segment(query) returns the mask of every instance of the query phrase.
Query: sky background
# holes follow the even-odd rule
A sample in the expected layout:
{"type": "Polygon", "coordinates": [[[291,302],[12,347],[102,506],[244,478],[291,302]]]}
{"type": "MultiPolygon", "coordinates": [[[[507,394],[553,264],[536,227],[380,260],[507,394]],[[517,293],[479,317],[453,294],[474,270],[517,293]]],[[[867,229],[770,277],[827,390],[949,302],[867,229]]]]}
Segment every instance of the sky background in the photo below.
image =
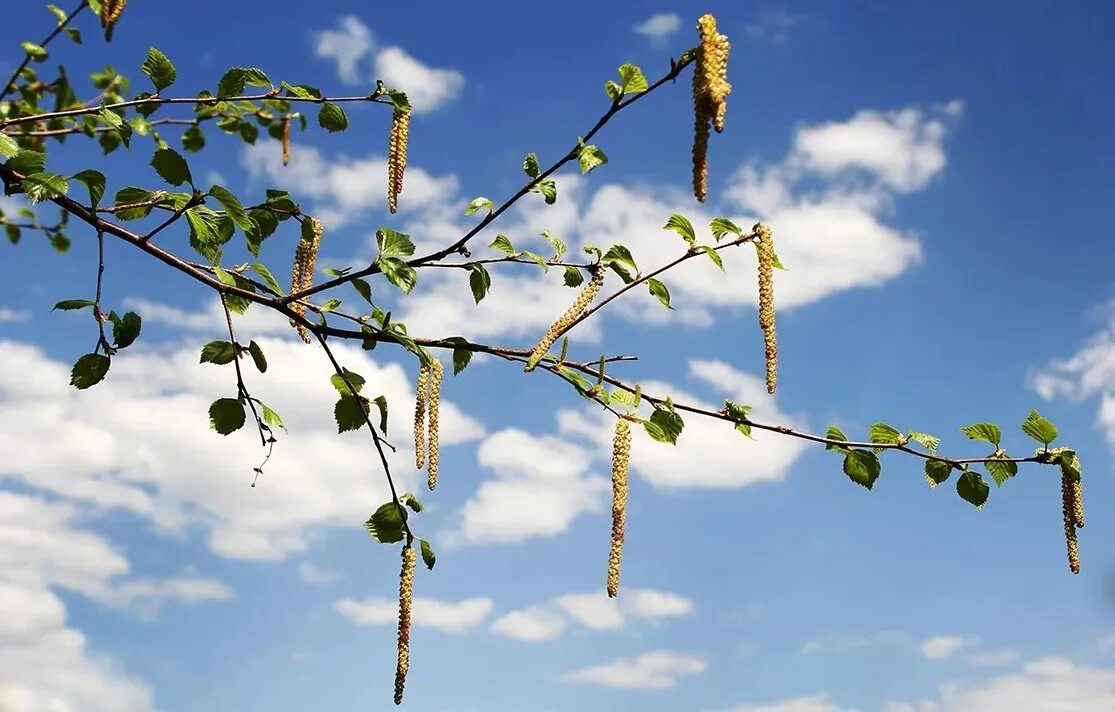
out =
{"type": "MultiPolygon", "coordinates": [[[[554,207],[532,194],[471,244],[478,258],[498,231],[522,248],[545,252],[544,228],[572,246],[628,244],[644,271],[680,255],[684,243],[660,227],[674,210],[689,215],[705,242],[712,217],[770,224],[786,271],[775,276],[781,370],[777,397],[765,393],[751,249],[725,254],[726,276],[702,259],[667,275],[674,312],[638,291],[572,332],[574,355],[639,354],[615,374],[678,400],[718,408],[725,398],[753,405],[755,418],[822,432],[832,423],[857,438],[876,420],[937,435],[950,456],[987,455],[956,429],[984,419],[1002,424],[1011,454],[1033,452],[1018,423],[1036,406],[1083,460],[1088,525],[1080,532],[1083,573],[1067,571],[1056,470],[1026,465],[977,512],[948,483],[930,491],[918,459],[888,454],[873,492],[849,482],[833,452],[768,433],[748,442],[725,424],[690,417],[676,449],[635,433],[621,598],[605,599],[611,422],[555,379],[482,357],[443,386],[441,483],[413,524],[439,551],[436,569],[418,571],[407,708],[422,711],[975,712],[1115,709],[1115,558],[1110,447],[1115,446],[1115,306],[1106,208],[1115,182],[1108,30],[1115,16],[1109,3],[752,3],[660,4],[522,3],[366,5],[324,0],[314,3],[203,3],[187,13],[131,2],[109,46],[86,15],[83,46],[57,42],[45,70],[63,61],[74,78],[112,64],[147,89],[138,66],[153,43],[177,64],[176,97],[213,87],[228,66],[260,66],[273,78],[352,95],[370,91],[377,78],[408,92],[414,107],[406,181],[397,216],[385,213],[387,109],[349,104],[349,131],[296,133],[291,166],[265,136],[252,148],[213,130],[191,165],[202,186],[221,182],[249,201],[281,186],[327,224],[318,267],[368,264],[378,225],[410,233],[420,250],[449,243],[476,223],[463,209],[477,195],[501,202],[522,184],[521,157],[532,150],[549,166],[608,108],[603,86],[622,62],[637,62],[653,82],[695,39],[695,18],[710,11],[732,43],[727,129],[710,140],[710,200],[701,206],[688,194],[692,121],[688,74],[621,113],[594,139],[611,160],[586,177],[563,169],[554,207]]],[[[0,711],[388,710],[394,669],[398,547],[372,543],[361,524],[387,494],[367,433],[335,434],[328,360],[257,306],[238,320],[238,340],[258,339],[272,364],[265,376],[249,371],[249,389],[281,413],[288,427],[256,489],[248,486],[261,453],[250,428],[224,438],[207,429],[207,404],[236,390],[231,369],[196,364],[200,344],[223,335],[223,315],[207,291],[124,244],[108,244],[105,304],[144,316],[141,340],[116,358],[106,382],[81,393],[67,386],[69,367],[96,339],[86,313],[50,312],[58,299],[92,297],[96,243],[75,227],[71,253],[57,257],[39,234],[2,248],[0,283],[0,711]]],[[[528,348],[574,297],[556,270],[500,264],[488,299],[474,306],[464,270],[423,270],[408,300],[377,278],[375,297],[421,337],[461,336],[528,348]]],[[[393,465],[405,489],[421,491],[409,441],[416,363],[400,350],[337,346],[341,360],[390,401],[393,465]]],[[[109,193],[127,184],[158,188],[149,139],[136,139],[132,153],[108,156],[76,138],[52,148],[50,167],[65,173],[96,166],[109,176],[109,193]]],[[[44,36],[53,19],[36,3],[20,3],[0,26],[0,70],[6,76],[20,59],[19,41],[44,36]]],[[[264,246],[263,259],[283,280],[297,236],[286,223],[264,246]]],[[[171,229],[158,242],[192,259],[184,229],[171,229]]]]}

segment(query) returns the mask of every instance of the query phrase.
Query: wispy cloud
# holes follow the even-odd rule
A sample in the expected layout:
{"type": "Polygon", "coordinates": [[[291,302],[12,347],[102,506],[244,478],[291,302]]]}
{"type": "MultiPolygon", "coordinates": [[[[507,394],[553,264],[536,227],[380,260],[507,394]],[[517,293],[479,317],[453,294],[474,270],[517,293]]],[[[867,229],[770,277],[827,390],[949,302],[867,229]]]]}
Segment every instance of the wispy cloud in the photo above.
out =
{"type": "Polygon", "coordinates": [[[682,23],[680,16],[673,13],[656,13],[632,28],[633,31],[647,38],[653,46],[663,46],[667,39],[679,31],[682,23]]]}

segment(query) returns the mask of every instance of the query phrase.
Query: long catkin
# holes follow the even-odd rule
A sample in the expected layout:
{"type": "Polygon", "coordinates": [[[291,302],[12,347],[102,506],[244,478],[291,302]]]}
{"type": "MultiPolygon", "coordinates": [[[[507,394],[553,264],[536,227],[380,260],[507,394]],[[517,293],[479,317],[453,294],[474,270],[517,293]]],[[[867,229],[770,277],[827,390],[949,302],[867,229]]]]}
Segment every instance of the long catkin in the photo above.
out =
{"type": "MultiPolygon", "coordinates": [[[[316,266],[316,261],[324,229],[323,224],[315,218],[307,217],[311,224],[310,234],[300,237],[292,268],[291,293],[297,292],[311,287],[316,266]]],[[[291,318],[290,322],[297,330],[302,340],[306,343],[310,343],[311,339],[307,327],[291,318]]],[[[306,306],[299,301],[291,302],[291,309],[302,317],[306,311],[306,306]]]]}
{"type": "Polygon", "coordinates": [[[773,235],[769,228],[759,222],[754,229],[759,238],[757,243],[758,255],[759,322],[764,338],[766,375],[766,386],[769,394],[775,393],[777,382],[777,340],[776,336],[773,283],[773,266],[774,258],[773,235]]]}
{"type": "Polygon", "coordinates": [[[709,13],[698,19],[699,42],[692,78],[692,89],[694,113],[694,140],[692,153],[693,167],[692,183],[694,196],[701,202],[705,202],[708,194],[708,147],[711,125],[718,133],[723,131],[727,106],[726,99],[732,88],[727,81],[727,67],[730,45],[726,36],[717,32],[716,19],[709,13]]]}
{"type": "Polygon", "coordinates": [[[592,270],[592,274],[589,281],[578,295],[574,302],[561,317],[550,326],[532,352],[524,371],[531,372],[537,363],[549,350],[555,342],[581,315],[596,297],[603,285],[606,271],[602,265],[596,265],[592,270]]]}
{"type": "Polygon", "coordinates": [[[407,160],[409,125],[412,110],[408,107],[404,109],[396,108],[393,112],[389,140],[387,165],[388,175],[387,195],[389,211],[393,214],[397,211],[397,199],[403,188],[403,181],[407,160]]]}
{"type": "Polygon", "coordinates": [[[631,441],[630,423],[626,418],[620,417],[616,422],[613,443],[612,466],[612,530],[608,560],[606,589],[608,596],[613,598],[618,596],[618,592],[621,569],[629,484],[629,468],[631,441]]]}
{"type": "Polygon", "coordinates": [[[395,683],[394,701],[396,705],[401,704],[404,691],[406,676],[409,669],[409,640],[411,624],[411,610],[413,594],[413,582],[416,563],[416,553],[411,545],[407,544],[402,551],[402,565],[400,575],[399,606],[398,634],[397,639],[397,665],[395,683]]]}
{"type": "Polygon", "coordinates": [[[439,361],[434,360],[431,366],[429,382],[428,415],[428,489],[434,490],[437,484],[439,461],[439,416],[440,396],[443,373],[443,367],[439,361]]]}
{"type": "Polygon", "coordinates": [[[413,429],[416,469],[422,469],[425,464],[425,417],[427,402],[427,395],[430,370],[424,363],[420,367],[417,379],[416,392],[416,402],[413,429]]]}
{"type": "Polygon", "coordinates": [[[1064,530],[1066,539],[1066,546],[1070,569],[1073,574],[1080,574],[1080,563],[1078,543],[1076,531],[1078,525],[1075,514],[1074,478],[1067,473],[1062,473],[1061,489],[1062,493],[1062,503],[1064,530]]]}

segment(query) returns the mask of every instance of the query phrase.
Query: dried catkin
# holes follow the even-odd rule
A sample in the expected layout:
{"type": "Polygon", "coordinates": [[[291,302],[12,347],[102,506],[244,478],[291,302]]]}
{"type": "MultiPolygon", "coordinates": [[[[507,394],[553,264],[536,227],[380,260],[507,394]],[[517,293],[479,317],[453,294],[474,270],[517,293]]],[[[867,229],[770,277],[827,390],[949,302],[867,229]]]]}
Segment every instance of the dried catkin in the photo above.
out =
{"type": "Polygon", "coordinates": [[[428,488],[433,491],[437,484],[439,461],[439,410],[441,386],[443,374],[443,367],[439,361],[435,360],[432,362],[429,383],[429,392],[428,409],[429,413],[428,424],[429,429],[428,438],[428,488]]]}
{"type": "Polygon", "coordinates": [[[430,370],[428,366],[424,364],[420,367],[417,380],[415,413],[413,430],[416,468],[421,470],[425,464],[425,423],[426,401],[430,370]]]}
{"type": "Polygon", "coordinates": [[[403,188],[403,181],[407,160],[408,135],[411,110],[408,106],[404,109],[396,108],[393,112],[389,141],[387,166],[388,172],[388,181],[387,194],[389,211],[393,214],[397,211],[397,199],[403,188]]]}
{"type": "MultiPolygon", "coordinates": [[[[315,218],[308,217],[311,227],[310,235],[303,234],[298,244],[292,269],[292,278],[291,293],[311,288],[316,267],[316,260],[324,230],[323,224],[315,218]]],[[[300,336],[305,343],[310,343],[311,339],[307,327],[291,318],[290,322],[298,331],[300,336]]],[[[305,304],[296,301],[291,303],[291,309],[303,317],[306,310],[305,304]]]]}
{"type": "Polygon", "coordinates": [[[113,30],[115,25],[125,8],[126,0],[102,0],[101,15],[101,25],[105,30],[105,35],[106,41],[110,41],[112,36],[113,30]]]}
{"type": "Polygon", "coordinates": [[[1069,564],[1073,574],[1080,574],[1080,563],[1077,536],[1076,532],[1077,526],[1075,512],[1074,479],[1068,473],[1062,473],[1062,479],[1061,483],[1063,518],[1069,564]]]}
{"type": "Polygon", "coordinates": [[[291,118],[288,116],[283,116],[281,128],[282,130],[281,136],[282,150],[282,163],[284,166],[288,165],[290,158],[291,132],[291,118]]]}
{"type": "Polygon", "coordinates": [[[607,571],[607,592],[609,597],[617,597],[618,593],[625,528],[626,508],[628,498],[630,449],[631,445],[630,422],[621,416],[616,422],[613,443],[612,468],[612,530],[607,571]]]}
{"type": "Polygon", "coordinates": [[[530,372],[555,342],[581,315],[588,307],[599,292],[604,282],[605,274],[605,269],[601,264],[591,268],[592,274],[590,279],[569,308],[557,321],[552,324],[533,350],[524,371],[530,372]]]}
{"type": "Polygon", "coordinates": [[[411,608],[413,592],[413,582],[416,563],[416,552],[409,543],[402,549],[402,564],[400,576],[399,609],[398,635],[397,642],[397,667],[395,681],[394,701],[396,705],[401,704],[404,690],[406,676],[409,668],[409,639],[411,623],[411,608]]]}
{"type": "Polygon", "coordinates": [[[754,226],[754,231],[759,239],[756,243],[758,250],[759,323],[764,335],[766,373],[766,384],[768,393],[772,394],[776,391],[777,375],[777,341],[776,337],[773,284],[773,272],[774,252],[772,231],[761,223],[754,226]]]}

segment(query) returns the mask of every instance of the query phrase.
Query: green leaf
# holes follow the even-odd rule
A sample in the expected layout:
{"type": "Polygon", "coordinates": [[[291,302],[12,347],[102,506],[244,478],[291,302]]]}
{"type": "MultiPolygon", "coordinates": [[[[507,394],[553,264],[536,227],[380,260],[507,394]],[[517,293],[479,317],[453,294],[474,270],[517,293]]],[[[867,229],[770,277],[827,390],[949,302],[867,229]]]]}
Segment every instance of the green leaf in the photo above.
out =
{"type": "Polygon", "coordinates": [[[638,273],[638,269],[631,253],[628,248],[622,245],[613,245],[602,258],[602,264],[613,269],[627,284],[634,279],[634,275],[638,273]]]}
{"type": "Polygon", "coordinates": [[[981,510],[989,495],[990,490],[989,486],[980,473],[966,469],[958,479],[957,484],[957,492],[959,496],[981,510]]]}
{"type": "Polygon", "coordinates": [[[748,419],[748,415],[752,408],[751,406],[737,404],[729,400],[725,400],[725,411],[727,415],[735,421],[735,429],[742,434],[749,438],[754,439],[751,433],[752,429],[748,419]]]}
{"type": "Polygon", "coordinates": [[[455,348],[453,351],[453,375],[456,376],[467,368],[473,356],[473,351],[463,348],[455,348]]]}
{"type": "Polygon", "coordinates": [[[506,236],[502,234],[498,234],[491,244],[489,246],[500,250],[508,254],[515,254],[516,252],[515,248],[506,236]]]}
{"type": "Polygon", "coordinates": [[[262,418],[265,424],[272,426],[281,428],[285,430],[285,426],[279,414],[261,401],[256,402],[261,406],[262,412],[262,418]]]}
{"type": "Polygon", "coordinates": [[[71,177],[85,185],[89,193],[92,207],[96,207],[103,196],[106,188],[106,180],[104,175],[96,170],[86,169],[75,174],[71,177]]]}
{"type": "MultiPolygon", "coordinates": [[[[265,87],[270,87],[271,83],[265,73],[258,69],[254,68],[233,67],[226,71],[219,81],[217,92],[218,97],[236,96],[242,94],[246,85],[265,87]]],[[[283,87],[289,89],[293,88],[284,82],[283,87]]],[[[306,98],[317,98],[307,94],[306,98]]]]}
{"type": "Polygon", "coordinates": [[[70,300],[64,300],[57,302],[51,311],[58,310],[68,311],[69,310],[78,310],[93,306],[96,301],[84,299],[72,299],[70,300]]]}
{"type": "Polygon", "coordinates": [[[540,181],[535,188],[544,196],[545,203],[551,205],[556,202],[557,196],[557,190],[556,181],[549,179],[540,181]]]}
{"type": "MultiPolygon", "coordinates": [[[[214,272],[218,279],[225,284],[239,288],[250,292],[254,292],[254,288],[248,280],[237,274],[229,272],[220,267],[214,266],[214,272]]],[[[239,295],[233,294],[224,294],[224,300],[230,310],[235,313],[241,315],[245,313],[251,304],[250,300],[239,295]]]]}
{"type": "Polygon", "coordinates": [[[171,148],[158,149],[153,156],[151,164],[162,178],[169,184],[177,186],[189,182],[192,186],[192,177],[187,163],[183,157],[171,148]]]}
{"type": "Polygon", "coordinates": [[[256,229],[256,225],[245,211],[239,199],[230,191],[219,185],[213,185],[209,191],[209,195],[213,196],[221,205],[225,212],[232,221],[236,225],[246,232],[256,229]]]}
{"type": "Polygon", "coordinates": [[[122,349],[128,347],[137,339],[140,334],[142,323],[141,317],[134,312],[128,311],[113,326],[113,336],[114,346],[118,349],[122,349]]]}
{"type": "Polygon", "coordinates": [[[890,444],[895,444],[900,440],[901,436],[900,432],[888,424],[881,422],[875,422],[869,428],[869,439],[871,443],[890,444]]]}
{"type": "Polygon", "coordinates": [[[219,365],[224,365],[232,362],[236,358],[236,353],[232,343],[226,340],[213,340],[204,345],[201,351],[199,363],[211,363],[219,365]]]}
{"type": "Polygon", "coordinates": [[[285,296],[284,291],[268,268],[264,265],[260,263],[250,263],[249,268],[258,274],[262,280],[264,284],[271,292],[277,296],[285,296]]]}
{"type": "Polygon", "coordinates": [[[470,275],[469,280],[470,286],[474,299],[477,304],[487,295],[491,284],[491,279],[490,275],[482,263],[472,263],[470,266],[470,275]]]}
{"type": "Polygon", "coordinates": [[[344,131],[348,126],[348,117],[340,106],[326,101],[322,106],[318,114],[318,122],[320,126],[330,132],[337,132],[344,131]]]}
{"type": "Polygon", "coordinates": [[[409,293],[417,283],[417,272],[405,262],[398,258],[382,256],[376,259],[384,275],[390,282],[405,293],[409,293]]]}
{"type": "Polygon", "coordinates": [[[21,45],[27,55],[35,62],[44,62],[48,57],[48,52],[41,46],[31,42],[25,41],[20,43],[21,45]]]}
{"type": "Polygon", "coordinates": [[[67,16],[65,11],[53,4],[47,4],[46,7],[58,20],[58,24],[61,25],[65,21],[67,16]]]}
{"type": "Polygon", "coordinates": [[[1042,443],[1047,447],[1058,437],[1058,429],[1049,421],[1038,414],[1036,410],[1032,409],[1021,427],[1024,433],[1030,437],[1042,443]]]}
{"type": "Polygon", "coordinates": [[[708,255],[711,261],[724,273],[724,269],[723,262],[719,252],[710,246],[698,246],[698,251],[703,252],[708,255]]]}
{"type": "Polygon", "coordinates": [[[1000,443],[1002,436],[1001,428],[996,424],[988,422],[980,422],[960,428],[961,432],[973,440],[985,441],[993,444],[996,448],[1000,448],[1000,443]]]}
{"type": "Polygon", "coordinates": [[[338,428],[338,433],[342,433],[357,430],[365,425],[368,407],[364,398],[360,396],[344,395],[339,398],[335,406],[335,417],[338,428]]]}
{"type": "Polygon", "coordinates": [[[906,436],[911,440],[920,444],[924,447],[931,453],[936,453],[938,447],[940,443],[940,439],[934,436],[922,432],[909,431],[906,436]]]}
{"type": "MultiPolygon", "coordinates": [[[[829,439],[847,442],[848,438],[840,428],[836,426],[828,426],[825,437],[829,439]]],[[[836,451],[845,454],[852,452],[847,447],[830,443],[826,445],[826,450],[836,451]]]]}
{"type": "Polygon", "coordinates": [[[536,154],[532,152],[526,155],[523,161],[522,168],[527,175],[532,178],[536,178],[540,173],[540,168],[536,154]]]}
{"type": "Polygon", "coordinates": [[[930,487],[935,487],[948,479],[953,468],[949,463],[938,460],[927,460],[925,464],[925,473],[927,481],[930,487]]]}
{"type": "Polygon", "coordinates": [[[621,79],[620,88],[624,94],[643,92],[648,89],[648,83],[640,68],[634,64],[627,63],[620,66],[619,71],[621,79]]]}
{"type": "Polygon", "coordinates": [[[985,466],[998,486],[1000,486],[1006,481],[1016,475],[1018,470],[1017,463],[1009,461],[992,460],[985,461],[985,466]]]}
{"type": "MultiPolygon", "coordinates": [[[[141,188],[128,186],[117,191],[114,198],[114,206],[132,205],[150,201],[154,197],[151,192],[141,188]]],[[[115,215],[117,219],[128,221],[143,218],[150,214],[152,206],[141,206],[116,211],[115,215]]]]}
{"type": "Polygon", "coordinates": [[[1063,448],[1058,458],[1058,463],[1063,473],[1079,483],[1081,478],[1081,463],[1075,451],[1067,448],[1063,448]]]}
{"type": "Polygon", "coordinates": [[[385,227],[382,227],[376,230],[376,239],[381,255],[392,257],[408,257],[413,255],[415,251],[415,246],[408,235],[400,233],[385,227]]]}
{"type": "Polygon", "coordinates": [[[523,251],[518,254],[524,258],[529,259],[542,268],[544,272],[548,272],[549,266],[548,262],[542,256],[530,251],[523,251]]]}
{"type": "Polygon", "coordinates": [[[351,389],[340,374],[335,373],[330,376],[330,381],[334,388],[343,396],[351,395],[361,391],[366,381],[361,375],[346,368],[343,369],[345,376],[352,385],[351,389]]]}
{"type": "Polygon", "coordinates": [[[110,360],[106,355],[90,353],[82,356],[77,360],[71,372],[70,385],[81,390],[89,388],[104,379],[110,367],[110,360]]]}
{"type": "Polygon", "coordinates": [[[424,508],[422,503],[414,494],[408,492],[402,494],[399,498],[401,502],[417,513],[422,512],[424,508]]]}
{"type": "Polygon", "coordinates": [[[261,373],[266,373],[268,365],[264,354],[258,343],[251,339],[248,349],[257,369],[261,373]]]}
{"type": "Polygon", "coordinates": [[[176,70],[172,62],[161,51],[154,47],[150,47],[147,57],[141,65],[141,71],[150,78],[155,87],[156,91],[160,92],[175,82],[177,78],[176,70]]]}
{"type": "Polygon", "coordinates": [[[34,151],[24,150],[18,152],[5,163],[6,167],[25,176],[34,173],[45,171],[45,154],[40,152],[34,151]]]}
{"type": "Polygon", "coordinates": [[[482,208],[486,208],[490,214],[494,209],[494,204],[490,199],[483,197],[477,197],[470,202],[465,211],[465,216],[471,216],[482,208]]]}
{"type": "Polygon", "coordinates": [[[17,142],[11,137],[6,134],[0,133],[0,156],[6,159],[15,156],[20,150],[17,142]]]}
{"type": "Polygon", "coordinates": [[[693,245],[696,240],[695,230],[690,220],[680,213],[674,212],[671,215],[662,229],[674,231],[682,237],[688,244],[693,245]]]}
{"type": "Polygon", "coordinates": [[[22,181],[22,187],[25,194],[30,199],[32,204],[37,204],[43,201],[64,196],[68,190],[68,181],[63,176],[47,172],[37,172],[25,176],[22,181]]]}
{"type": "Polygon", "coordinates": [[[365,523],[365,527],[374,541],[381,543],[395,543],[403,540],[405,536],[406,509],[392,501],[380,506],[376,511],[365,523]]]}
{"type": "Polygon", "coordinates": [[[387,436],[388,414],[388,407],[386,398],[383,394],[375,398],[372,402],[377,406],[380,414],[380,419],[379,428],[384,435],[387,436]]]}
{"type": "Polygon", "coordinates": [[[579,161],[582,174],[587,174],[595,168],[602,165],[608,161],[607,157],[603,151],[594,145],[586,145],[581,147],[579,154],[579,161]]]}
{"type": "Polygon", "coordinates": [[[181,136],[181,140],[184,150],[188,152],[195,153],[201,151],[205,145],[205,136],[203,131],[198,127],[194,126],[186,130],[181,136]]]}
{"type": "Polygon", "coordinates": [[[540,234],[550,245],[553,249],[555,253],[555,259],[559,259],[566,253],[567,249],[566,243],[553,234],[548,230],[543,230],[540,234]]]}
{"type": "Polygon", "coordinates": [[[717,241],[721,240],[724,236],[730,233],[739,236],[743,234],[742,229],[737,226],[731,221],[725,218],[716,218],[710,222],[710,228],[714,237],[717,241]]]}
{"type": "Polygon", "coordinates": [[[660,441],[676,445],[678,439],[684,427],[684,422],[680,415],[673,411],[672,408],[656,408],[651,417],[649,422],[657,426],[666,439],[660,441]]]}
{"type": "Polygon", "coordinates": [[[223,435],[227,435],[241,428],[246,423],[246,413],[243,405],[237,398],[221,398],[212,403],[209,410],[210,422],[210,427],[223,435]]]}
{"type": "Polygon", "coordinates": [[[844,460],[843,471],[851,480],[871,490],[881,471],[881,464],[876,454],[868,450],[854,449],[847,453],[844,460]]]}
{"type": "Polygon", "coordinates": [[[564,269],[563,283],[569,287],[576,287],[582,284],[584,280],[583,276],[578,268],[571,266],[566,266],[564,269]]]}
{"type": "Polygon", "coordinates": [[[70,39],[77,44],[81,44],[82,42],[80,30],[77,28],[68,26],[62,29],[70,39]]]}
{"type": "Polygon", "coordinates": [[[425,565],[430,571],[434,568],[436,561],[436,556],[432,547],[428,541],[424,539],[419,539],[421,556],[425,565]]]}
{"type": "Polygon", "coordinates": [[[647,283],[650,294],[657,298],[663,305],[669,309],[673,309],[670,302],[670,295],[668,289],[662,282],[655,278],[649,278],[647,283]]]}
{"type": "Polygon", "coordinates": [[[350,280],[350,282],[354,288],[360,295],[362,298],[370,304],[372,303],[371,288],[368,282],[360,278],[354,278],[350,280]]]}

